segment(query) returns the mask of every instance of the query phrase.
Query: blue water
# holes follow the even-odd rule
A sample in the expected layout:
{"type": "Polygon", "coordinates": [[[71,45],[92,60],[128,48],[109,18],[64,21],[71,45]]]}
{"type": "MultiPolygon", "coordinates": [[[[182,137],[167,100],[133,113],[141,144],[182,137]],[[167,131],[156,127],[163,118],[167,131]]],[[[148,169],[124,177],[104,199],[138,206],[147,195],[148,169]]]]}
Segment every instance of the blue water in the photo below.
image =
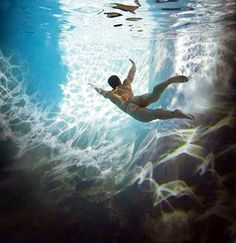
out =
{"type": "Polygon", "coordinates": [[[55,1],[29,1],[3,1],[3,5],[1,10],[1,32],[0,43],[2,50],[8,55],[13,54],[20,56],[20,59],[25,62],[30,70],[30,74],[26,81],[29,95],[37,91],[41,98],[49,100],[52,102],[58,102],[61,96],[60,84],[66,81],[66,67],[61,60],[61,56],[58,44],[58,40],[60,31],[60,20],[54,15],[61,14],[59,3],[55,1]]]}
{"type": "MultiPolygon", "coordinates": [[[[67,0],[53,1],[10,1],[4,0],[0,10],[1,20],[0,24],[1,32],[0,40],[2,65],[4,65],[1,87],[1,110],[4,115],[4,129],[3,136],[12,138],[20,149],[15,158],[19,159],[19,167],[30,168],[41,175],[41,182],[57,201],[73,193],[77,193],[78,184],[82,181],[87,181],[91,184],[81,191],[82,195],[94,197],[98,200],[113,196],[138,181],[150,180],[154,193],[160,195],[154,200],[154,204],[185,190],[188,195],[192,193],[185,182],[179,178],[175,169],[174,177],[160,185],[151,177],[153,169],[184,153],[199,160],[196,171],[208,164],[211,153],[195,143],[199,137],[199,126],[183,120],[159,121],[143,124],[123,113],[91,90],[87,84],[90,82],[104,89],[109,89],[106,81],[110,74],[118,74],[124,80],[130,67],[128,58],[132,58],[137,64],[137,72],[133,87],[135,94],[142,94],[151,90],[157,84],[176,74],[183,74],[189,77],[189,83],[171,86],[156,104],[150,106],[172,109],[179,108],[186,112],[197,114],[213,107],[211,92],[214,88],[215,76],[222,25],[220,21],[224,16],[220,3],[212,5],[210,1],[182,1],[166,3],[154,3],[154,1],[143,1],[135,14],[118,10],[124,16],[108,19],[103,13],[113,11],[109,1],[71,1],[67,0]],[[174,142],[170,146],[161,142],[165,137],[175,136],[174,142]],[[142,20],[132,22],[125,19],[133,16],[142,18],[142,20]],[[181,9],[173,10],[164,10],[173,7],[181,9]],[[113,27],[117,24],[123,24],[119,27],[113,27]]],[[[225,5],[226,10],[232,6],[232,2],[228,1],[225,5]]]]}
{"type": "MultiPolygon", "coordinates": [[[[141,6],[133,13],[113,8],[109,0],[19,0],[1,0],[0,7],[0,242],[137,242],[164,243],[235,242],[235,153],[236,130],[235,125],[235,77],[236,53],[235,46],[236,32],[235,23],[236,3],[231,0],[179,0],[175,2],[147,0],[140,0],[141,6]],[[107,78],[114,73],[124,80],[130,67],[129,57],[136,62],[137,70],[133,84],[133,93],[139,95],[151,91],[154,86],[172,76],[182,74],[189,77],[188,83],[170,85],[158,101],[150,108],[179,109],[196,117],[193,121],[173,119],[166,121],[158,120],[147,123],[139,122],[123,112],[88,86],[89,82],[108,90],[107,78]],[[123,16],[109,19],[105,13],[115,11],[123,16]]],[[[128,3],[137,7],[138,1],[128,0],[128,3]]]]}
{"type": "MultiPolygon", "coordinates": [[[[50,102],[58,103],[61,97],[62,93],[59,85],[67,81],[67,66],[62,61],[63,50],[59,45],[60,34],[64,32],[63,27],[65,25],[72,30],[76,27],[79,31],[85,27],[78,21],[78,26],[73,26],[67,19],[67,15],[70,15],[71,13],[63,10],[63,2],[58,1],[34,1],[34,3],[26,0],[21,2],[4,0],[1,9],[1,35],[0,42],[2,49],[8,55],[13,54],[19,54],[20,58],[26,62],[30,70],[30,74],[28,78],[28,90],[29,94],[37,91],[41,98],[50,100],[50,102]]],[[[157,34],[163,27],[165,32],[169,26],[175,22],[175,18],[168,20],[169,13],[161,13],[151,1],[146,1],[146,9],[143,11],[145,15],[149,10],[148,17],[152,16],[161,20],[160,30],[157,30],[156,23],[151,23],[152,25],[148,27],[148,23],[142,27],[149,29],[152,33],[148,38],[153,39],[151,45],[155,45],[157,34]]],[[[99,14],[99,12],[109,8],[108,6],[109,2],[103,1],[92,8],[89,3],[85,5],[83,4],[73,3],[77,6],[71,8],[73,15],[81,15],[82,19],[90,21],[99,14]]],[[[171,74],[171,61],[167,62],[168,68],[166,68],[159,74],[152,80],[163,80],[171,74]]],[[[162,3],[161,7],[187,7],[188,1],[180,1],[176,3],[162,3]]],[[[138,23],[134,23],[134,28],[139,29],[138,23]]],[[[151,88],[155,83],[149,86],[151,88]]],[[[137,29],[135,35],[137,35],[137,29]]],[[[141,32],[139,34],[143,36],[141,32]]],[[[116,32],[116,30],[111,32],[116,32]]],[[[171,46],[169,50],[171,51],[171,46]]]]}

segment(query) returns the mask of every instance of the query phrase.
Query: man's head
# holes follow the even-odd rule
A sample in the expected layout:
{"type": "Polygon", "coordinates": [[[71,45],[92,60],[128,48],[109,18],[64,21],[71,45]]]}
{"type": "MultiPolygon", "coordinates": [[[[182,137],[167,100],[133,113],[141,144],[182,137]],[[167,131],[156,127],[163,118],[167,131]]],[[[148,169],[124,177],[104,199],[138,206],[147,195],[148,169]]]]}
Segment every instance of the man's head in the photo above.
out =
{"type": "Polygon", "coordinates": [[[114,89],[120,85],[121,85],[121,82],[118,76],[114,75],[113,74],[110,78],[109,76],[108,82],[110,86],[114,89]]]}

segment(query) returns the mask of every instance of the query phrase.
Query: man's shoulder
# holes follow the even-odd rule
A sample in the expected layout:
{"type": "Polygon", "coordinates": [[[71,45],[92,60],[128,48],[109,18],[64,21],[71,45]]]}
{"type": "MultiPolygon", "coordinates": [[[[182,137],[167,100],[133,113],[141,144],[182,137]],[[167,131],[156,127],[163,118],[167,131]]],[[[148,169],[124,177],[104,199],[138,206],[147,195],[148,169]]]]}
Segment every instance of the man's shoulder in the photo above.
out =
{"type": "Polygon", "coordinates": [[[131,80],[127,79],[126,78],[123,82],[123,86],[131,86],[131,80]]]}

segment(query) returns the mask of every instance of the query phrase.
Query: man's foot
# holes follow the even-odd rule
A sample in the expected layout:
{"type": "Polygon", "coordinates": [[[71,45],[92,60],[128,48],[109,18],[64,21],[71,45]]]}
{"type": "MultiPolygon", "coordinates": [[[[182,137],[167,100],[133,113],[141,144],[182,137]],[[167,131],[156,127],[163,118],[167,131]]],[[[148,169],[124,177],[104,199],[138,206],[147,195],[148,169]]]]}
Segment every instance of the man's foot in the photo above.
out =
{"type": "Polygon", "coordinates": [[[181,83],[189,81],[188,80],[188,78],[187,77],[183,75],[178,75],[180,76],[171,77],[168,81],[171,83],[181,83]]]}
{"type": "Polygon", "coordinates": [[[188,115],[177,109],[173,111],[173,112],[176,117],[176,118],[180,118],[193,120],[194,118],[194,116],[192,115],[188,115]]]}

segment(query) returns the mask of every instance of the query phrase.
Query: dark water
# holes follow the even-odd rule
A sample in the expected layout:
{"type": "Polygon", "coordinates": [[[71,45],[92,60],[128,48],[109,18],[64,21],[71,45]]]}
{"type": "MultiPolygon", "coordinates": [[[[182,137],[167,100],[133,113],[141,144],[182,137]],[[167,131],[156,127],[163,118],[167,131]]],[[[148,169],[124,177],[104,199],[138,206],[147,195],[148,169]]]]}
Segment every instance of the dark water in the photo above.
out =
{"type": "Polygon", "coordinates": [[[0,185],[0,242],[167,242],[174,243],[191,242],[234,242],[236,237],[235,172],[235,52],[235,3],[231,1],[130,1],[135,8],[128,11],[118,4],[112,5],[106,1],[35,1],[10,1],[4,0],[0,8],[0,185]],[[114,72],[124,78],[130,66],[128,58],[135,59],[138,69],[134,84],[134,92],[140,94],[150,91],[158,83],[176,74],[186,74],[189,78],[188,83],[170,87],[156,104],[151,106],[172,109],[179,108],[196,116],[193,121],[174,120],[140,123],[125,115],[89,90],[87,83],[91,82],[106,89],[105,79],[114,72]],[[108,17],[111,12],[119,13],[118,17],[108,17]]]}

